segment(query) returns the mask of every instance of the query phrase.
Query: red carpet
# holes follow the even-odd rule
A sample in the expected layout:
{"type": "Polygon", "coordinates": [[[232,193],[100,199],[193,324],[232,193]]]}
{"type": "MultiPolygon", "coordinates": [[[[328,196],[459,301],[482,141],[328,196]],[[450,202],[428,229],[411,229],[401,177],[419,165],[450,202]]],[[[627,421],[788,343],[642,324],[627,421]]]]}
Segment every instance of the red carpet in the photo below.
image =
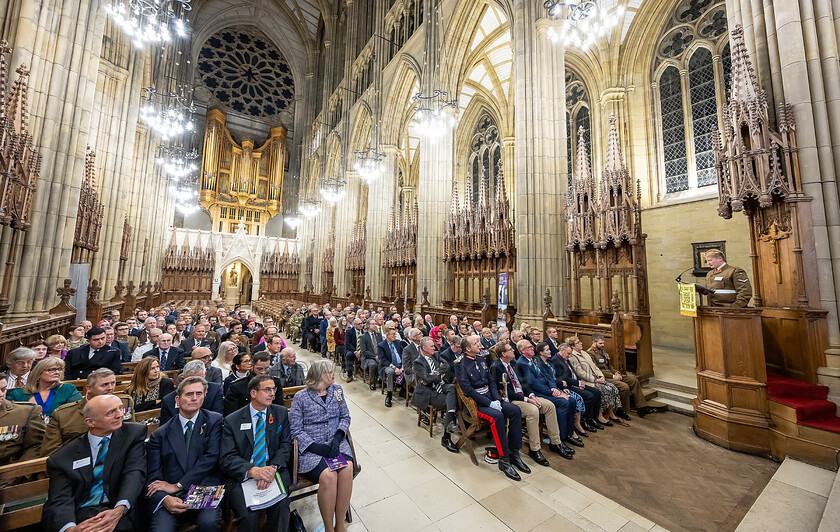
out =
{"type": "Polygon", "coordinates": [[[798,424],[833,432],[840,433],[840,419],[835,415],[836,409],[835,403],[827,400],[829,390],[827,386],[815,385],[768,373],[767,380],[767,390],[768,398],[796,409],[797,419],[798,424]]]}

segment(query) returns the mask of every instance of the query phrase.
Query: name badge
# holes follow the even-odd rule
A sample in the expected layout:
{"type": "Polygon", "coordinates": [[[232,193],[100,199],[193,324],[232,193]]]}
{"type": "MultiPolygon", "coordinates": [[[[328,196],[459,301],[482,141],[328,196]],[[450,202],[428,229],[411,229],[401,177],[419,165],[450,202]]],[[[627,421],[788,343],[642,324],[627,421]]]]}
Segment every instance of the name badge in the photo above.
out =
{"type": "Polygon", "coordinates": [[[91,457],[86,457],[86,458],[75,460],[72,465],[73,471],[82,467],[89,466],[91,463],[91,457]]]}
{"type": "Polygon", "coordinates": [[[724,278],[721,276],[719,276],[714,278],[715,281],[722,281],[724,278]]]}
{"type": "Polygon", "coordinates": [[[599,358],[599,363],[604,363],[605,361],[605,359],[601,358],[600,360],[599,358]]]}
{"type": "Polygon", "coordinates": [[[252,424],[250,423],[242,423],[240,427],[240,430],[251,430],[252,426],[252,424]]]}

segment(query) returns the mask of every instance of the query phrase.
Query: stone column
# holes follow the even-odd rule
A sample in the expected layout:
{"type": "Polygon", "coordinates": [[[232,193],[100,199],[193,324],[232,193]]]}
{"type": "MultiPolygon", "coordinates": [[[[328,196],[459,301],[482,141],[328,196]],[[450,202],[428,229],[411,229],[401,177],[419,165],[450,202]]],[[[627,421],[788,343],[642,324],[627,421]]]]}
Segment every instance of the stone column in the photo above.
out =
{"type": "Polygon", "coordinates": [[[548,20],[541,18],[545,12],[540,3],[517,0],[513,22],[513,40],[516,44],[513,76],[515,84],[516,176],[515,193],[517,245],[517,270],[515,276],[515,291],[511,289],[510,300],[517,308],[517,320],[535,320],[542,314],[544,289],[550,289],[554,300],[553,311],[558,315],[566,306],[564,228],[562,222],[564,198],[568,184],[567,169],[564,74],[564,50],[562,45],[553,43],[547,38],[548,20]]]}
{"type": "Polygon", "coordinates": [[[431,140],[422,139],[419,145],[420,167],[418,198],[419,218],[417,240],[417,294],[413,294],[418,302],[422,302],[422,293],[426,288],[429,292],[429,300],[432,305],[440,305],[446,294],[446,266],[442,259],[446,217],[450,210],[451,198],[449,194],[454,176],[454,139],[455,133],[454,129],[441,137],[431,140]]]}
{"type": "Polygon", "coordinates": [[[398,148],[393,145],[385,145],[382,150],[386,155],[384,162],[385,170],[379,181],[369,188],[366,235],[365,288],[370,287],[372,299],[380,299],[384,292],[384,270],[382,264],[382,256],[383,240],[386,235],[388,220],[396,189],[398,148]]]}
{"type": "Polygon", "coordinates": [[[346,195],[336,212],[335,231],[335,250],[334,283],[337,289],[337,297],[344,297],[350,290],[350,276],[346,266],[346,259],[349,243],[352,237],[352,230],[356,222],[360,190],[364,186],[357,174],[348,172],[347,177],[348,182],[346,195]]]}

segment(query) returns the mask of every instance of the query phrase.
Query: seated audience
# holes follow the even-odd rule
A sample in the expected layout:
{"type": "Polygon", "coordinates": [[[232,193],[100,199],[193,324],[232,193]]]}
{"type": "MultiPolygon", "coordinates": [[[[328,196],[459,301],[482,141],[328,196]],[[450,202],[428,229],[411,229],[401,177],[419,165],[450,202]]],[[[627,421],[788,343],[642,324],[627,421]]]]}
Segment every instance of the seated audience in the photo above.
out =
{"type": "Polygon", "coordinates": [[[48,456],[62,445],[87,431],[87,426],[84,420],[83,410],[88,401],[94,397],[105,395],[114,395],[122,401],[125,421],[134,421],[134,404],[131,398],[124,394],[114,394],[116,379],[114,372],[107,368],[100,368],[91,372],[87,378],[85,397],[73,403],[66,404],[54,410],[46,429],[40,451],[41,456],[48,456]]]}
{"type": "Polygon", "coordinates": [[[86,336],[86,328],[80,324],[70,329],[66,347],[68,351],[82,346],[87,343],[86,336]]]}
{"type": "MultiPolygon", "coordinates": [[[[226,397],[227,395],[231,384],[236,381],[249,375],[252,365],[251,356],[237,353],[234,357],[231,365],[232,369],[227,377],[223,380],[223,392],[226,397]]],[[[231,344],[234,349],[235,345],[231,344]]]]}
{"type": "MultiPolygon", "coordinates": [[[[280,351],[280,358],[275,365],[270,367],[269,374],[281,381],[282,388],[296,387],[304,385],[304,374],[303,365],[296,363],[296,352],[294,348],[288,347],[280,351]]],[[[280,336],[276,336],[271,340],[275,345],[280,343],[276,340],[280,336]]]]}
{"type": "Polygon", "coordinates": [[[64,360],[66,364],[64,380],[85,379],[90,372],[101,367],[106,367],[110,369],[116,374],[120,374],[122,368],[120,351],[106,344],[106,334],[104,330],[99,328],[90,328],[87,333],[88,344],[68,351],[64,360]]]}
{"type": "MultiPolygon", "coordinates": [[[[287,490],[291,485],[291,477],[288,467],[293,447],[287,408],[276,402],[278,395],[282,403],[282,392],[269,375],[262,374],[246,380],[249,400],[225,418],[221,443],[220,466],[228,481],[225,497],[237,518],[237,531],[242,532],[260,531],[259,520],[265,513],[267,529],[284,532],[289,529],[289,496],[267,508],[254,511],[246,506],[242,485],[247,479],[255,479],[258,489],[266,489],[279,478],[283,489],[287,490]]],[[[255,358],[264,357],[258,353],[255,358]]]]}
{"type": "Polygon", "coordinates": [[[344,316],[337,319],[337,326],[334,330],[332,335],[335,346],[335,355],[342,367],[342,371],[344,371],[345,359],[345,339],[347,327],[347,320],[344,316]]]}
{"type": "Polygon", "coordinates": [[[173,338],[171,334],[163,333],[158,336],[157,346],[144,355],[144,358],[149,357],[157,358],[160,362],[161,370],[163,371],[182,370],[186,362],[184,353],[181,349],[172,345],[173,338]]]}
{"type": "Polygon", "coordinates": [[[150,352],[156,348],[159,337],[163,333],[161,329],[154,327],[147,331],[144,330],[142,334],[146,336],[146,341],[141,343],[132,354],[132,362],[138,362],[150,352]]]}
{"type": "Polygon", "coordinates": [[[529,456],[538,464],[544,466],[550,466],[549,462],[541,452],[540,415],[544,418],[550,443],[549,449],[561,455],[559,446],[562,442],[559,430],[555,406],[551,401],[537,397],[533,392],[526,396],[522,383],[522,379],[517,371],[513,350],[508,342],[502,341],[491,348],[491,353],[495,352],[496,359],[489,369],[500,392],[504,391],[506,400],[518,407],[525,422],[529,446],[529,456]]]}
{"type": "Polygon", "coordinates": [[[66,357],[67,351],[66,347],[67,345],[67,341],[65,337],[59,334],[55,334],[48,337],[45,342],[47,346],[47,356],[52,357],[61,358],[62,360],[66,357]]]}
{"type": "Polygon", "coordinates": [[[592,344],[587,352],[595,362],[605,378],[606,382],[612,384],[618,389],[621,400],[622,408],[616,411],[617,416],[626,420],[630,419],[628,413],[631,409],[630,396],[632,394],[637,413],[642,418],[652,411],[647,405],[646,398],[639,381],[635,376],[620,372],[613,366],[611,357],[604,349],[605,341],[602,335],[594,334],[592,338],[592,344]]]}
{"type": "Polygon", "coordinates": [[[192,360],[200,360],[205,366],[205,379],[209,382],[214,382],[221,385],[224,381],[222,371],[218,368],[212,365],[213,358],[212,351],[206,347],[195,347],[191,352],[192,360]]]}
{"type": "Polygon", "coordinates": [[[144,441],[147,435],[147,428],[143,424],[123,423],[122,403],[117,397],[106,395],[92,398],[85,406],[83,412],[88,431],[86,436],[76,438],[51,455],[46,461],[47,475],[50,479],[48,497],[43,507],[42,525],[50,532],[80,530],[135,530],[140,522],[138,505],[146,474],[146,457],[144,441]]]}
{"type": "Polygon", "coordinates": [[[27,383],[35,358],[35,353],[30,349],[26,347],[18,347],[10,352],[6,357],[8,384],[9,391],[18,388],[23,388],[27,383]]]}
{"type": "Polygon", "coordinates": [[[443,373],[443,381],[449,383],[454,383],[454,372],[455,364],[462,355],[460,339],[453,332],[449,331],[452,336],[452,340],[447,349],[440,351],[440,358],[448,364],[449,369],[443,373]]]}
{"type": "Polygon", "coordinates": [[[608,421],[601,415],[601,392],[595,386],[589,385],[579,379],[569,360],[571,353],[571,347],[564,342],[558,345],[558,353],[552,356],[549,361],[555,370],[556,379],[558,383],[582,397],[585,407],[585,411],[576,428],[579,435],[588,436],[586,431],[595,432],[604,428],[602,421],[608,421]]]}
{"type": "Polygon", "coordinates": [[[266,342],[268,342],[260,345],[266,346],[263,350],[255,352],[251,354],[262,353],[267,353],[270,357],[272,365],[278,364],[280,361],[280,354],[285,347],[282,338],[278,335],[275,334],[268,336],[266,342]]]}
{"type": "Polygon", "coordinates": [[[136,412],[141,412],[158,408],[163,397],[175,390],[173,380],[164,376],[160,369],[160,363],[156,357],[146,357],[139,362],[135,368],[135,372],[125,392],[134,400],[136,412]]]}
{"type": "Polygon", "coordinates": [[[61,382],[65,364],[60,358],[47,358],[36,365],[31,372],[25,386],[11,390],[8,395],[10,400],[17,402],[27,402],[37,404],[42,408],[42,414],[46,420],[52,415],[55,409],[65,404],[75,402],[83,398],[74,384],[61,382]]]}
{"type": "Polygon", "coordinates": [[[179,332],[175,323],[170,323],[165,326],[164,332],[172,336],[172,346],[175,347],[181,348],[181,343],[185,340],[184,335],[179,332]]]}
{"type": "Polygon", "coordinates": [[[382,336],[377,330],[377,326],[376,319],[371,318],[367,322],[367,329],[358,341],[358,348],[360,351],[360,367],[363,372],[368,372],[371,380],[370,389],[375,391],[379,368],[379,362],[377,352],[378,346],[382,341],[382,336]]]}
{"type": "Polygon", "coordinates": [[[47,357],[48,349],[45,341],[41,340],[37,340],[25,346],[32,350],[35,355],[33,366],[39,362],[47,357]]]}
{"type": "MultiPolygon", "coordinates": [[[[421,331],[413,327],[407,327],[404,332],[406,338],[402,353],[404,375],[406,384],[413,386],[415,383],[414,362],[420,355],[420,348],[419,343],[423,336],[421,331]]],[[[433,349],[435,344],[431,342],[433,349]]]]}
{"type": "MultiPolygon", "coordinates": [[[[207,382],[207,388],[204,393],[203,404],[202,408],[211,411],[216,412],[221,415],[223,414],[223,388],[221,384],[207,382]]],[[[161,407],[160,424],[165,423],[178,415],[177,390],[165,395],[161,402],[161,407]]],[[[181,380],[191,377],[196,377],[204,379],[206,372],[203,361],[197,360],[192,360],[186,364],[181,375],[181,380]]]]}
{"type": "Polygon", "coordinates": [[[460,451],[451,440],[451,434],[457,427],[455,422],[456,408],[456,391],[454,385],[443,381],[443,376],[449,369],[449,364],[441,359],[440,355],[436,352],[433,340],[428,337],[424,337],[419,329],[413,329],[419,337],[420,355],[413,362],[416,385],[411,401],[412,405],[424,412],[430,405],[444,413],[444,433],[441,440],[441,445],[450,452],[456,453],[460,451]]]}
{"type": "Polygon", "coordinates": [[[485,327],[480,330],[481,336],[481,343],[482,347],[489,350],[492,347],[497,343],[493,338],[492,331],[489,327],[485,327]]]}
{"type": "Polygon", "coordinates": [[[577,336],[566,338],[566,343],[573,347],[569,360],[578,377],[588,386],[592,385],[600,391],[602,396],[601,403],[601,412],[606,414],[606,422],[599,420],[603,425],[612,426],[612,422],[626,425],[626,421],[616,418],[615,411],[621,407],[620,398],[617,388],[606,381],[602,372],[583,349],[582,343],[577,336]]]}
{"type": "Polygon", "coordinates": [[[183,499],[191,485],[202,486],[214,486],[222,483],[219,461],[223,418],[221,414],[203,407],[209,383],[198,376],[186,376],[179,385],[174,400],[178,414],[160,426],[150,437],[147,448],[147,508],[151,513],[149,530],[170,532],[189,524],[196,524],[199,531],[220,530],[220,508],[189,510],[183,499]]]}
{"type": "Polygon", "coordinates": [[[350,502],[353,484],[353,459],[347,437],[351,420],[349,410],[341,386],[335,383],[335,366],[331,360],[318,360],[310,365],[305,382],[307,387],[295,394],[290,411],[291,437],[297,440],[299,452],[298,473],[314,483],[318,483],[318,504],[326,532],[345,530],[344,521],[350,502]],[[347,461],[347,466],[336,471],[331,471],[324,458],[336,458],[340,452],[347,461]]]}
{"type": "Polygon", "coordinates": [[[464,354],[463,358],[455,364],[455,377],[464,394],[476,402],[479,417],[488,422],[496,444],[499,457],[498,468],[509,478],[518,481],[522,479],[514,468],[515,467],[524,473],[531,473],[519,455],[522,443],[521,410],[510,403],[503,402],[493,379],[484,360],[479,355],[481,347],[479,337],[473,335],[462,339],[461,347],[464,354]]]}
{"type": "Polygon", "coordinates": [[[384,340],[377,345],[377,357],[379,361],[380,373],[380,379],[385,382],[387,392],[385,402],[386,407],[392,407],[392,396],[396,380],[401,376],[403,381],[405,377],[403,368],[402,357],[403,346],[401,342],[397,340],[398,333],[395,327],[389,327],[384,340]]]}
{"type": "MultiPolygon", "coordinates": [[[[224,407],[224,413],[226,417],[248,404],[249,400],[249,383],[254,376],[267,375],[270,367],[270,356],[265,353],[259,353],[251,357],[251,369],[246,376],[231,383],[227,393],[225,394],[224,407]]],[[[280,379],[273,378],[276,389],[276,393],[274,397],[274,403],[278,405],[284,405],[283,387],[280,379]]]]}
{"type": "Polygon", "coordinates": [[[568,394],[570,406],[573,406],[573,427],[564,439],[567,444],[581,447],[585,446],[576,431],[582,430],[580,422],[581,416],[585,411],[585,404],[581,396],[567,387],[564,382],[557,378],[557,374],[554,368],[549,361],[552,355],[549,347],[547,343],[542,341],[537,344],[536,350],[537,356],[535,360],[541,372],[547,376],[562,392],[568,394]]]}
{"type": "Polygon", "coordinates": [[[120,352],[121,362],[131,362],[131,353],[128,348],[128,344],[126,342],[120,341],[115,338],[115,329],[109,325],[102,328],[106,334],[106,345],[115,348],[120,352]]]}
{"type": "Polygon", "coordinates": [[[356,361],[361,361],[360,338],[363,334],[363,320],[357,317],[353,320],[353,324],[352,328],[348,329],[345,336],[345,357],[344,370],[347,376],[345,380],[348,384],[354,380],[355,366],[356,361]]]}
{"type": "Polygon", "coordinates": [[[215,358],[219,347],[215,339],[207,335],[208,329],[206,325],[200,324],[194,327],[190,336],[182,342],[180,347],[184,352],[186,357],[190,357],[193,350],[201,347],[208,348],[215,358]]]}
{"type": "MultiPolygon", "coordinates": [[[[261,351],[266,350],[271,339],[276,336],[279,336],[278,331],[276,327],[272,325],[259,330],[261,332],[265,331],[262,338],[260,342],[257,346],[252,348],[251,354],[261,351]]],[[[285,343],[281,337],[281,349],[286,347],[285,343]]]]}
{"type": "Polygon", "coordinates": [[[222,373],[223,378],[227,379],[233,369],[232,364],[235,356],[239,354],[238,346],[232,342],[225,341],[220,344],[216,357],[211,364],[220,369],[222,373]]]}
{"type": "Polygon", "coordinates": [[[17,404],[7,400],[8,378],[5,373],[0,373],[0,430],[4,430],[7,439],[0,448],[0,466],[20,461],[37,458],[45,430],[45,425],[41,415],[41,407],[36,404],[17,404]]]}

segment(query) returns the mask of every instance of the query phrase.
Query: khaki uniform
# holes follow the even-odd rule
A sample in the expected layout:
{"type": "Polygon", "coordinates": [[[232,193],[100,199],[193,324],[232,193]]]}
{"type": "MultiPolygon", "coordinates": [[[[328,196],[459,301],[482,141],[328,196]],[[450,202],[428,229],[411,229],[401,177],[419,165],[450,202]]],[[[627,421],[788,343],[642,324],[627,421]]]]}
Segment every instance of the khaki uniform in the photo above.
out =
{"type": "MultiPolygon", "coordinates": [[[[43,438],[43,442],[40,447],[40,456],[48,456],[70,440],[88,431],[83,415],[83,409],[87,402],[86,397],[79,401],[61,406],[54,411],[49,423],[46,428],[46,433],[43,438]]],[[[134,402],[129,396],[122,394],[114,394],[121,399],[126,412],[124,417],[125,421],[135,421],[134,402]]]]}
{"type": "Polygon", "coordinates": [[[116,340],[126,342],[130,353],[133,353],[136,348],[140,345],[139,338],[135,336],[128,335],[128,336],[120,338],[121,337],[115,337],[116,340]]]}
{"type": "Polygon", "coordinates": [[[709,296],[709,305],[715,307],[745,308],[749,303],[752,296],[752,288],[748,277],[744,270],[725,263],[719,268],[708,271],[706,278],[706,287],[717,292],[709,296]]]}
{"type": "Polygon", "coordinates": [[[287,332],[290,340],[294,342],[298,340],[300,336],[300,327],[303,317],[299,314],[295,314],[288,320],[287,332]]]}
{"type": "Polygon", "coordinates": [[[0,465],[5,465],[15,462],[38,458],[41,444],[45,431],[45,425],[41,416],[42,410],[39,405],[27,403],[14,403],[4,399],[0,404],[0,465]]]}
{"type": "Polygon", "coordinates": [[[629,414],[631,408],[630,397],[632,392],[634,402],[637,409],[647,406],[646,399],[640,383],[635,376],[620,372],[611,365],[611,359],[605,351],[591,347],[587,351],[587,352],[603,373],[606,381],[612,384],[618,389],[621,400],[622,407],[625,412],[629,414]],[[622,380],[617,380],[612,377],[616,373],[621,373],[622,380]]]}

